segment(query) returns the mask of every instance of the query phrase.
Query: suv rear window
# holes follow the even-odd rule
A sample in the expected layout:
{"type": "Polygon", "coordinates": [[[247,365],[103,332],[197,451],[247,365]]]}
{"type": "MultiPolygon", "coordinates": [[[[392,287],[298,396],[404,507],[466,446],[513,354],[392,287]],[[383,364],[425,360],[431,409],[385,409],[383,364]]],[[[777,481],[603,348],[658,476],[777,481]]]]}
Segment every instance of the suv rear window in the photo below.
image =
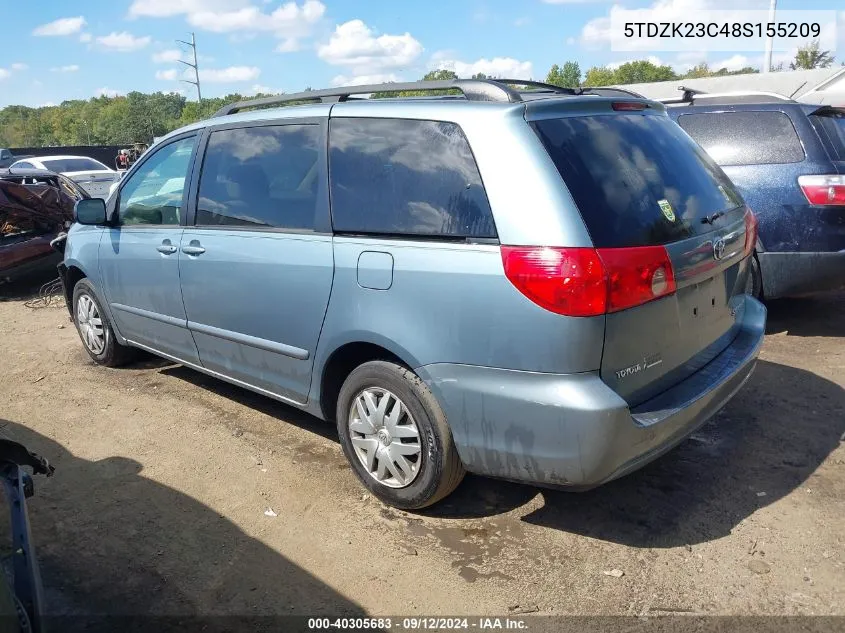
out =
{"type": "Polygon", "coordinates": [[[460,238],[496,238],[496,233],[491,211],[477,167],[466,138],[457,124],[431,121],[388,119],[338,118],[330,120],[330,143],[329,156],[333,226],[336,231],[355,233],[460,238]]]}
{"type": "Polygon", "coordinates": [[[786,114],[774,111],[743,111],[699,114],[686,114],[678,117],[678,124],[697,142],[704,148],[719,165],[725,166],[763,164],[780,164],[802,162],[806,156],[794,126],[786,114]]]}
{"type": "Polygon", "coordinates": [[[558,169],[582,215],[596,247],[628,247],[665,244],[708,232],[713,228],[704,220],[711,215],[741,206],[742,199],[724,174],[698,145],[667,117],[658,115],[613,115],[609,114],[542,120],[532,123],[558,169]]]}

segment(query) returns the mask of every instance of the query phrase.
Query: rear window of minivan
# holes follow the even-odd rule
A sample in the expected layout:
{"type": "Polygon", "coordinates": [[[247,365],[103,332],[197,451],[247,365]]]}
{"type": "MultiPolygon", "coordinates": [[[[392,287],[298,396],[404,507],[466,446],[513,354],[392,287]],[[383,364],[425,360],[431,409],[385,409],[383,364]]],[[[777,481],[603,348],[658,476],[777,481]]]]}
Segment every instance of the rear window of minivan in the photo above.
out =
{"type": "Polygon", "coordinates": [[[685,114],[678,117],[678,123],[695,141],[701,145],[718,164],[723,166],[796,163],[805,160],[805,153],[792,121],[785,113],[777,111],[742,111],[713,113],[685,114]]]}
{"type": "Polygon", "coordinates": [[[709,221],[713,216],[742,206],[742,199],[719,167],[681,129],[666,116],[634,114],[627,115],[605,114],[540,120],[532,124],[554,162],[581,213],[595,246],[601,248],[658,245],[674,242],[708,232],[713,228],[709,221]]]}

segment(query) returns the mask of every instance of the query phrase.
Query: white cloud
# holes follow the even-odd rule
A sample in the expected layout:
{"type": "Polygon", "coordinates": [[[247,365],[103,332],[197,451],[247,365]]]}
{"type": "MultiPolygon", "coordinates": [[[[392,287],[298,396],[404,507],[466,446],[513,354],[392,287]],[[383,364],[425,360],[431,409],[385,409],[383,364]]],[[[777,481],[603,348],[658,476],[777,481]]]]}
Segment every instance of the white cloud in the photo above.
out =
{"type": "Polygon", "coordinates": [[[34,29],[32,34],[36,36],[62,36],[74,34],[80,31],[87,22],[82,16],[67,18],[62,18],[39,26],[34,29]]]}
{"type": "Polygon", "coordinates": [[[240,66],[233,66],[222,69],[200,69],[200,80],[204,82],[215,83],[223,83],[249,81],[254,81],[260,76],[260,69],[256,67],[240,66]]]}
{"type": "Polygon", "coordinates": [[[18,63],[12,63],[10,67],[12,71],[22,71],[27,69],[28,65],[24,63],[16,62],[18,63]]]}
{"type": "Polygon", "coordinates": [[[471,63],[454,60],[442,60],[437,65],[437,69],[453,70],[459,77],[470,77],[475,74],[482,73],[489,76],[496,77],[520,79],[531,79],[533,71],[532,63],[520,61],[509,57],[498,57],[491,59],[483,58],[471,63]]]}
{"type": "Polygon", "coordinates": [[[101,36],[96,38],[97,42],[102,46],[120,52],[131,52],[146,47],[151,41],[150,36],[136,37],[127,31],[121,32],[113,32],[106,36],[101,36]]]}
{"type": "Polygon", "coordinates": [[[50,72],[68,73],[77,72],[80,67],[75,64],[71,65],[67,65],[58,67],[52,67],[50,72]]]}
{"type": "Polygon", "coordinates": [[[116,97],[124,95],[122,92],[114,89],[111,89],[107,87],[103,87],[95,91],[95,96],[100,97],[104,96],[113,98],[116,97]]]}
{"type": "Polygon", "coordinates": [[[274,50],[281,53],[294,52],[300,50],[299,42],[296,38],[288,37],[278,44],[274,50]]]}
{"type": "Polygon", "coordinates": [[[715,62],[710,66],[711,70],[719,70],[723,68],[729,71],[734,71],[739,70],[745,67],[755,65],[749,57],[740,54],[736,54],[724,60],[715,62]]]}
{"type": "Polygon", "coordinates": [[[155,77],[158,80],[174,81],[179,79],[179,71],[175,69],[169,69],[165,70],[161,70],[155,72],[155,77]]]}
{"type": "Polygon", "coordinates": [[[157,52],[152,55],[152,61],[156,63],[170,63],[175,62],[181,59],[183,54],[179,49],[169,49],[157,52]]]}
{"type": "Polygon", "coordinates": [[[92,41],[92,36],[91,34],[86,32],[79,35],[79,41],[83,43],[88,43],[92,41]]]}
{"type": "Polygon", "coordinates": [[[254,84],[251,88],[251,93],[254,94],[262,93],[263,94],[274,94],[277,92],[268,86],[261,84],[254,84]]]}
{"type": "Polygon", "coordinates": [[[183,14],[187,14],[205,11],[222,11],[247,5],[247,0],[133,0],[129,10],[129,17],[168,17],[183,14]]]}
{"type": "Polygon", "coordinates": [[[11,75],[10,71],[6,69],[2,68],[0,68],[0,80],[7,78],[11,75]]]}
{"type": "Polygon", "coordinates": [[[388,83],[393,83],[403,81],[400,77],[393,73],[378,74],[350,76],[339,75],[333,78],[331,82],[332,86],[355,86],[388,83]]]}
{"type": "Polygon", "coordinates": [[[356,19],[337,26],[328,43],[318,47],[318,56],[329,64],[347,66],[358,76],[386,74],[390,70],[406,66],[414,62],[424,50],[421,44],[409,32],[402,35],[391,35],[385,34],[378,36],[362,21],[356,19]]]}
{"type": "Polygon", "coordinates": [[[188,22],[195,27],[218,33],[243,31],[248,32],[271,32],[279,37],[294,38],[309,35],[313,26],[325,15],[326,6],[318,0],[305,0],[300,6],[293,1],[283,4],[270,13],[265,13],[255,6],[247,6],[237,10],[219,11],[205,10],[188,13],[188,22]]]}

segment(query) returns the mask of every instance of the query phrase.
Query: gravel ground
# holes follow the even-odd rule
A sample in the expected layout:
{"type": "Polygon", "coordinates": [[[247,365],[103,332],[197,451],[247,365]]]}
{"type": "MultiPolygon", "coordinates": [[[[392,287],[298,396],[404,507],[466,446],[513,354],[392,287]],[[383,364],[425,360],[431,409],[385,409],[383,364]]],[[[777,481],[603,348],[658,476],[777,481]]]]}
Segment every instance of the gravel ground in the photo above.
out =
{"type": "Polygon", "coordinates": [[[588,493],[564,493],[469,476],[451,498],[421,515],[392,510],[365,493],[347,466],[332,426],[283,405],[152,357],[123,369],[100,368],[88,359],[64,308],[30,309],[17,297],[0,302],[0,419],[3,433],[48,457],[58,470],[51,480],[38,480],[29,511],[44,575],[51,614],[374,614],[578,614],[635,615],[668,614],[845,615],[845,294],[771,304],[769,332],[756,373],[738,396],[690,441],[641,471],[588,493]]]}

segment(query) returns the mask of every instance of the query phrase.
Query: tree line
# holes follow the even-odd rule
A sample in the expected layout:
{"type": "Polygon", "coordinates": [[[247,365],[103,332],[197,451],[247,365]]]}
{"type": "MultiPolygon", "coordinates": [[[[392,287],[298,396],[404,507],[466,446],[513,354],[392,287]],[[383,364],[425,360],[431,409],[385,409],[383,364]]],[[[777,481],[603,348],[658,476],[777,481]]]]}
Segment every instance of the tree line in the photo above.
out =
{"type": "MultiPolygon", "coordinates": [[[[0,110],[0,147],[37,147],[83,145],[129,145],[136,142],[149,143],[155,138],[180,127],[210,116],[225,104],[267,95],[246,96],[236,93],[216,98],[205,98],[200,104],[175,93],[151,93],[131,92],[124,96],[112,97],[102,96],[84,100],[68,100],[58,105],[33,108],[18,105],[8,106],[0,110]]],[[[680,74],[669,65],[657,65],[645,59],[622,64],[617,67],[593,66],[582,75],[578,62],[568,61],[561,65],[554,64],[545,77],[544,82],[564,87],[620,85],[752,73],[760,72],[751,67],[730,71],[724,68],[712,69],[705,61],[680,74]]],[[[835,61],[829,51],[820,50],[815,40],[799,50],[789,68],[796,69],[826,68],[835,61]]],[[[457,74],[449,70],[436,70],[426,74],[422,80],[441,80],[458,79],[457,74]]],[[[374,97],[423,95],[425,91],[377,93],[374,97]]],[[[471,78],[493,78],[479,72],[471,78]]],[[[771,70],[783,70],[783,64],[771,70]]]]}

